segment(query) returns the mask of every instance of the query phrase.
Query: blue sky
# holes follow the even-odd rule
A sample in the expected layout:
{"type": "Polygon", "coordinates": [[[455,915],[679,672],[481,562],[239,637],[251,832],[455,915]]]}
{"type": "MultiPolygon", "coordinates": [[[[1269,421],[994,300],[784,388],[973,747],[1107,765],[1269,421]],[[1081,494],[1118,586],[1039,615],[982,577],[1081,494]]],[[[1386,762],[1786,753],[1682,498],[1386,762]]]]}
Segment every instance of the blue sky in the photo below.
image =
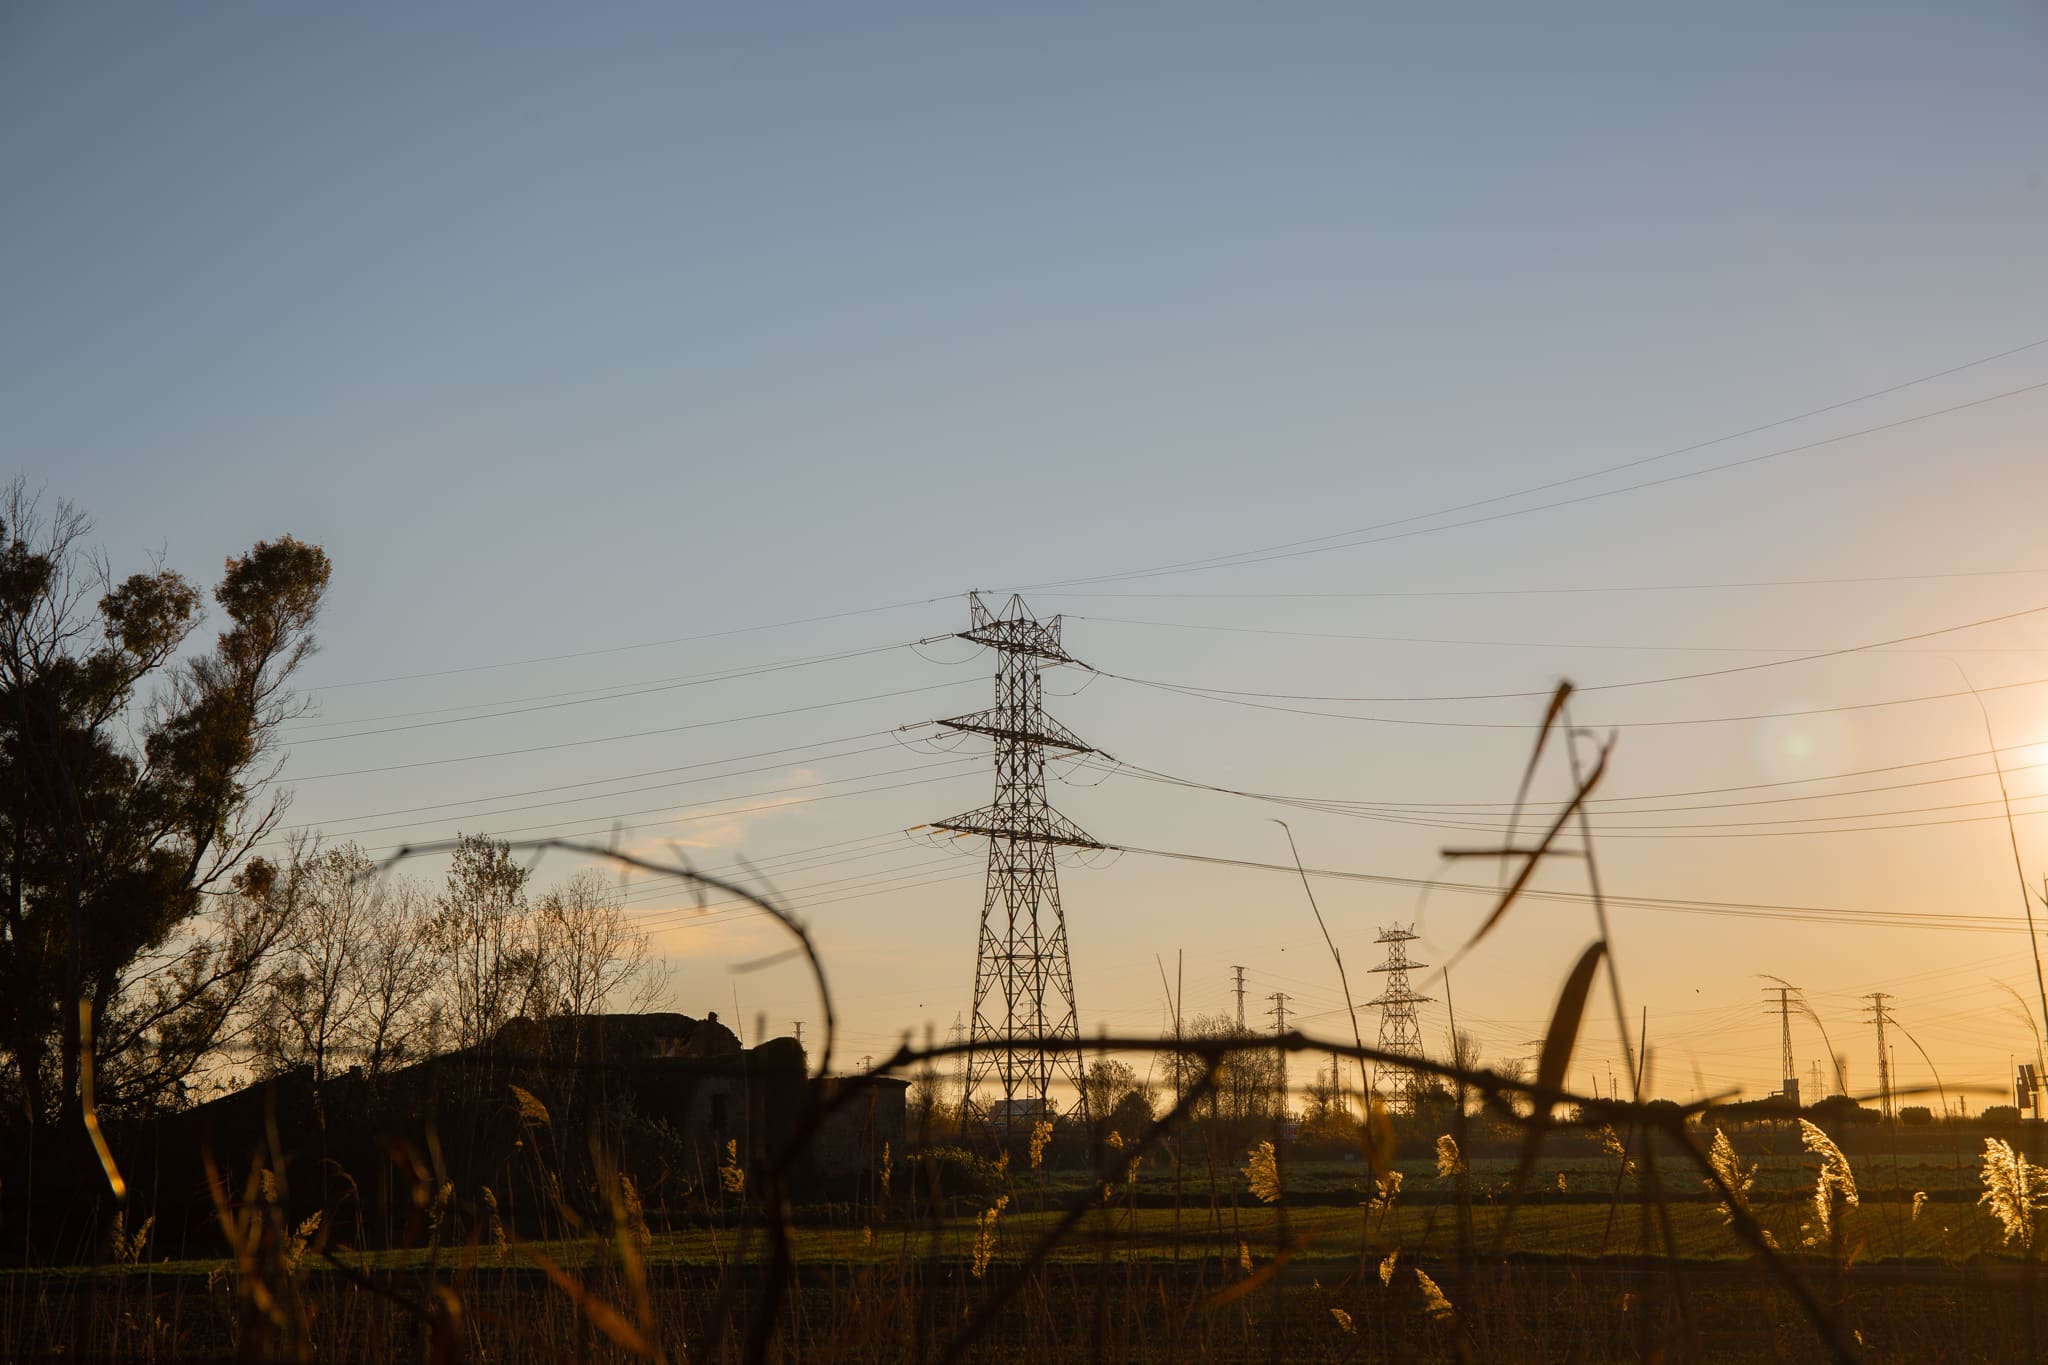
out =
{"type": "MultiPolygon", "coordinates": [[[[727,12],[670,8],[41,6],[0,11],[0,415],[20,472],[88,509],[118,567],[157,549],[198,578],[256,538],[288,531],[326,545],[338,569],[309,682],[326,723],[536,697],[920,639],[965,624],[958,593],[1118,573],[1362,527],[1670,451],[2048,338],[2048,22],[2037,7],[1816,6],[1698,11],[1144,6],[997,12],[906,6],[727,12]],[[922,607],[624,652],[599,651],[907,601],[922,607]],[[558,654],[574,658],[361,687],[335,685],[558,654]]],[[[1911,425],[1657,488],[1351,549],[1081,591],[1317,594],[1693,583],[2042,569],[2042,393],[1924,416],[2048,379],[2046,347],[1640,470],[1652,478],[1919,416],[1911,425]]],[[[1671,646],[1811,652],[2048,604],[2044,574],[1818,587],[1558,596],[1111,599],[1039,592],[1084,658],[1126,675],[1312,696],[1470,695],[1702,671],[1735,658],[1671,646]]],[[[379,844],[510,822],[488,797],[789,747],[712,796],[863,776],[945,757],[822,744],[980,705],[989,661],[939,645],[625,699],[343,740],[394,720],[297,731],[294,819],[379,844]],[[596,745],[594,737],[709,721],[703,729],[596,745]],[[729,718],[826,702],[836,709],[765,723],[729,718]],[[961,679],[950,691],[838,702],[961,679]]],[[[1616,952],[1644,1004],[1675,1011],[1672,1087],[1769,1084],[1777,1053],[1751,975],[1766,969],[1842,997],[1883,988],[1993,1081],[2018,1024],[1984,986],[2031,970],[2014,937],[1649,916],[1624,924],[1616,952]]],[[[1374,800],[1497,802],[1511,794],[1526,733],[1334,722],[1189,699],[1103,679],[1060,707],[1070,724],[1119,758],[1221,784],[1374,800]]],[[[1149,1028],[1159,1015],[1154,953],[1189,952],[1192,1007],[1222,1008],[1230,961],[1327,1006],[1335,985],[1291,889],[1259,874],[1199,876],[1134,857],[1067,879],[1084,1017],[1149,1028]]],[[[1652,895],[2017,914],[2002,826],[1981,822],[1829,836],[1614,840],[1610,881],[1652,895]]],[[[815,908],[859,1052],[964,1009],[978,898],[973,876],[897,892],[859,878],[935,854],[883,845],[869,862],[791,864],[790,895],[871,894],[815,908]]],[[[1624,730],[1611,791],[1678,792],[1920,761],[1984,748],[1975,707],[1953,701],[1789,720],[1624,730]]],[[[1636,720],[1809,709],[1953,690],[1953,664],[1922,654],[1863,655],[1585,700],[1586,720],[1636,720]]],[[[762,860],[896,829],[985,800],[986,771],[965,763],[928,785],[644,831],[762,860]]],[[[1272,858],[1271,808],[1111,780],[1060,797],[1100,838],[1272,858]]],[[[1460,985],[1490,1052],[1513,1054],[1590,928],[1547,909],[1460,985]]],[[[1427,878],[1445,830],[1294,813],[1310,862],[1427,878]]],[[[678,961],[681,1008],[728,1001],[746,930],[652,920],[678,961]]],[[[2048,624],[2030,617],[1956,639],[1975,681],[2024,682],[2048,666],[2048,624]]],[[[1333,887],[1351,964],[1371,957],[1371,925],[1415,915],[1413,895],[1333,887]]],[[[684,795],[672,790],[521,813],[520,826],[585,829],[684,795]]],[[[1794,811],[1904,810],[1984,799],[1982,776],[1794,811]]],[[[2048,704],[2022,686],[1992,697],[2002,744],[2048,741],[2048,704]]],[[[816,1015],[780,970],[738,980],[743,1018],[816,1015]]],[[[1401,715],[1517,723],[1535,702],[1408,705],[1401,715]]],[[[1430,952],[1458,943],[1477,907],[1431,900],[1430,952]]],[[[2036,873],[2048,843],[2021,821],[2036,873]]]]}

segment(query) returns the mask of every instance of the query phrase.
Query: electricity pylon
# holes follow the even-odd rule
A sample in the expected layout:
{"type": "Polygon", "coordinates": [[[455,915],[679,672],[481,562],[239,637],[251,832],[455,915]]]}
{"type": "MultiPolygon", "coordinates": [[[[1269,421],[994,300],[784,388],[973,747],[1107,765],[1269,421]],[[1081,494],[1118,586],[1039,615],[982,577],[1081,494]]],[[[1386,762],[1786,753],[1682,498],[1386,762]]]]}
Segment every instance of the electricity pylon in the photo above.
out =
{"type": "MultiPolygon", "coordinates": [[[[1284,1048],[1276,1046],[1275,1052],[1276,1066],[1276,1110],[1284,1117],[1287,1112],[1288,1092],[1287,1069],[1287,1055],[1284,1048]]],[[[1277,991],[1266,997],[1273,1002],[1273,1008],[1267,1012],[1274,1020],[1276,1038],[1287,1032],[1287,1004],[1290,997],[1285,991],[1277,991]]]]}
{"type": "Polygon", "coordinates": [[[1884,1002],[1892,997],[1886,992],[1874,992],[1864,997],[1872,1002],[1870,1010],[1876,1029],[1879,1067],[1878,1071],[1882,1113],[1888,1123],[1894,1116],[1890,1058],[1886,1040],[1886,1026],[1891,1020],[1884,1002]]]}
{"type": "Polygon", "coordinates": [[[1040,621],[1014,594],[998,615],[970,593],[971,627],[958,636],[998,651],[995,706],[938,722],[951,730],[987,736],[994,741],[995,792],[992,804],[938,822],[932,827],[988,839],[988,863],[965,1066],[963,1112],[1005,1134],[1053,1116],[1050,1088],[1056,1076],[1072,1085],[1085,1107],[1084,1073],[1067,936],[1058,888],[1056,858],[1059,848],[1099,849],[1103,846],[1049,806],[1045,790],[1046,756],[1098,752],[1044,714],[1042,671],[1076,661],[1061,647],[1061,617],[1040,621]]]}
{"type": "MultiPolygon", "coordinates": [[[[1387,945],[1387,960],[1370,970],[1387,975],[1382,994],[1365,1004],[1382,1009],[1378,1043],[1379,1051],[1421,1060],[1424,1054],[1416,1005],[1434,1000],[1411,989],[1407,972],[1427,965],[1407,958],[1406,944],[1420,937],[1409,928],[1398,925],[1382,929],[1375,942],[1387,945]]],[[[1411,1114],[1417,1111],[1422,1095],[1422,1074],[1414,1066],[1398,1062],[1376,1063],[1371,1081],[1374,1094],[1385,1093],[1394,1105],[1411,1114]]]]}
{"type": "Polygon", "coordinates": [[[1793,1008],[1791,1001],[1798,988],[1780,980],[1776,986],[1765,988],[1767,993],[1775,991],[1778,997],[1775,1009],[1781,1024],[1781,1094],[1787,1102],[1796,1107],[1802,1103],[1801,1088],[1796,1072],[1790,1028],[1790,1019],[1793,1008]]]}

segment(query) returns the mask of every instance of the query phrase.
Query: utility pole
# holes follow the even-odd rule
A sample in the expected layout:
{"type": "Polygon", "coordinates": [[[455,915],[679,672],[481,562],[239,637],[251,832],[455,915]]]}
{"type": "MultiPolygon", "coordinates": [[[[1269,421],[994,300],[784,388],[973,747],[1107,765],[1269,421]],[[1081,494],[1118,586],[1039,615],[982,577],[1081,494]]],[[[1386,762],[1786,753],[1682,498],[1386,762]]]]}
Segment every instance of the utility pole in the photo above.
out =
{"type": "Polygon", "coordinates": [[[1240,964],[1232,967],[1235,977],[1234,991],[1236,1000],[1236,1015],[1238,1031],[1243,1032],[1246,1027],[1245,1004],[1246,987],[1245,980],[1246,968],[1240,964]]]}
{"type": "MultiPolygon", "coordinates": [[[[1277,1108],[1282,1117],[1286,1115],[1288,1091],[1286,1051],[1276,1044],[1275,1050],[1277,1070],[1277,1108]]],[[[1269,1013],[1274,1020],[1276,1038],[1287,1033],[1287,1003],[1290,997],[1283,991],[1277,991],[1266,997],[1274,1003],[1269,1013]]]]}
{"type": "Polygon", "coordinates": [[[1084,1072],[1067,935],[1058,888],[1056,857],[1059,848],[1100,849],[1102,845],[1049,806],[1044,773],[1048,754],[1077,756],[1097,752],[1043,712],[1043,671],[1076,661],[1061,647],[1061,617],[1041,621],[1013,594],[998,615],[970,593],[970,628],[957,636],[998,653],[994,707],[938,722],[948,729],[994,740],[995,794],[991,804],[935,823],[934,828],[988,839],[988,865],[974,980],[962,1116],[974,1115],[1003,1135],[1052,1116],[1049,1094],[1055,1076],[1073,1086],[1085,1115],[1084,1072]],[[985,1082],[994,1093],[986,1104],[976,1096],[985,1082]]]}
{"type": "MultiPolygon", "coordinates": [[[[1434,1000],[1411,989],[1407,972],[1429,965],[1409,960],[1405,945],[1419,937],[1409,926],[1383,927],[1375,942],[1387,946],[1386,960],[1371,971],[1386,975],[1386,984],[1379,996],[1365,1004],[1381,1008],[1378,1050],[1420,1060],[1424,1055],[1416,1005],[1434,1000]]],[[[1393,1062],[1375,1065],[1371,1090],[1376,1094],[1384,1090],[1395,1104],[1412,1115],[1421,1100],[1421,1073],[1412,1066],[1393,1062]]]]}
{"type": "Polygon", "coordinates": [[[1893,997],[1883,992],[1874,992],[1864,997],[1872,1002],[1870,1012],[1876,1028],[1879,1086],[1883,1118],[1888,1122],[1893,1119],[1891,1068],[1885,1030],[1889,1015],[1884,1002],[1893,997]]]}
{"type": "Polygon", "coordinates": [[[795,1020],[793,1024],[794,1039],[800,1048],[803,1043],[803,1036],[804,1024],[802,1020],[795,1020]]]}

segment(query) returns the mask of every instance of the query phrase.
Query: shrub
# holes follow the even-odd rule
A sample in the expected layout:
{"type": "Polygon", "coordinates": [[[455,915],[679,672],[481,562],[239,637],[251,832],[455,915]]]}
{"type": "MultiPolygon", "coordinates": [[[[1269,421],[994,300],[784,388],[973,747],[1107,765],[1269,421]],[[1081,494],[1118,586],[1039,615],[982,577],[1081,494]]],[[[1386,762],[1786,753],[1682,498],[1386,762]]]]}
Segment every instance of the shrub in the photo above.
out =
{"type": "Polygon", "coordinates": [[[995,1163],[955,1146],[942,1146],[927,1149],[911,1157],[922,1167],[930,1191],[937,1197],[963,1199],[971,1208],[987,1208],[993,1203],[1004,1183],[1003,1173],[995,1163]]]}
{"type": "Polygon", "coordinates": [[[1933,1120],[1932,1110],[1926,1106],[1905,1106],[1898,1111],[1898,1119],[1900,1123],[1910,1126],[1921,1126],[1931,1124],[1933,1120]]]}

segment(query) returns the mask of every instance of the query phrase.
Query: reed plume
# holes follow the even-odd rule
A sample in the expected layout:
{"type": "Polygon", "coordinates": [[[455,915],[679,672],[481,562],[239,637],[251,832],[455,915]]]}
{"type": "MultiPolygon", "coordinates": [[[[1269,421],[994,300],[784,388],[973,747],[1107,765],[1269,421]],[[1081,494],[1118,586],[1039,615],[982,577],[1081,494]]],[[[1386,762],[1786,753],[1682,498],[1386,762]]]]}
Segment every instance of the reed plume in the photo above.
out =
{"type": "Polygon", "coordinates": [[[1281,1195],[1281,1187],[1274,1145],[1271,1141],[1262,1141],[1249,1151],[1246,1165],[1242,1168],[1252,1193],[1263,1202],[1276,1203],[1281,1195]]]}
{"type": "Polygon", "coordinates": [[[1977,1202],[1988,1207],[2001,1226],[2003,1243],[2017,1242],[2030,1249],[2034,1233],[2034,1210],[2048,1199],[2048,1190],[2042,1189],[2043,1168],[2034,1165],[2004,1140],[1986,1137],[1981,1177],[1986,1189],[1977,1202]]]}
{"type": "Polygon", "coordinates": [[[1419,1268],[1414,1271],[1418,1283],[1423,1292],[1425,1310],[1431,1317],[1448,1318],[1455,1315],[1455,1309],[1432,1278],[1419,1268]]]}
{"type": "Polygon", "coordinates": [[[1803,1118],[1800,1122],[1804,1148],[1822,1159],[1817,1173],[1813,1201],[1815,1220],[1807,1229],[1806,1243],[1813,1246],[1833,1232],[1837,1219],[1838,1208],[1858,1207],[1859,1197],[1853,1172],[1844,1154],[1819,1126],[1803,1118]]]}
{"type": "MultiPolygon", "coordinates": [[[[1748,1194],[1755,1175],[1755,1164],[1743,1165],[1738,1158],[1732,1144],[1718,1128],[1709,1152],[1709,1162],[1715,1174],[1733,1196],[1733,1205],[1725,1200],[1718,1202],[1726,1225],[1733,1225],[1735,1208],[1747,1208],[1748,1194]]],[[[1716,1189],[1713,1181],[1702,1181],[1709,1191],[1716,1189]]]]}

